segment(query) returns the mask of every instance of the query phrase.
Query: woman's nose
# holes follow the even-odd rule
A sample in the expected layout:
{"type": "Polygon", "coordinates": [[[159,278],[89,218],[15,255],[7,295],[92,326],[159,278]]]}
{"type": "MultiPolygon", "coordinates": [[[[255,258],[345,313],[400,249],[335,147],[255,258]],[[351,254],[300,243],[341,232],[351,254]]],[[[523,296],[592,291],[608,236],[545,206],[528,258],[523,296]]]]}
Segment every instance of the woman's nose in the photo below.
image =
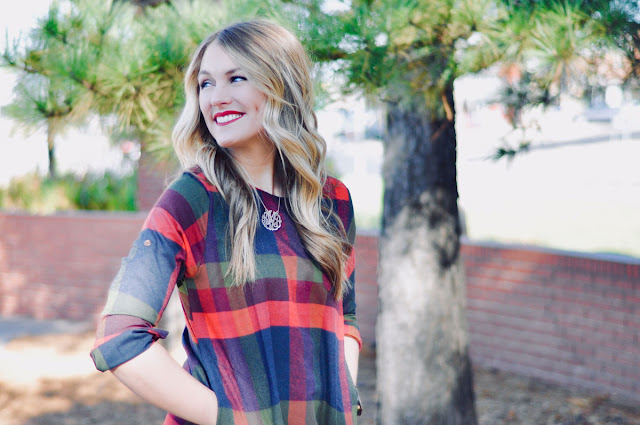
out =
{"type": "Polygon", "coordinates": [[[228,88],[224,86],[216,86],[211,88],[210,99],[210,105],[218,107],[221,105],[225,105],[231,103],[230,94],[228,88]]]}

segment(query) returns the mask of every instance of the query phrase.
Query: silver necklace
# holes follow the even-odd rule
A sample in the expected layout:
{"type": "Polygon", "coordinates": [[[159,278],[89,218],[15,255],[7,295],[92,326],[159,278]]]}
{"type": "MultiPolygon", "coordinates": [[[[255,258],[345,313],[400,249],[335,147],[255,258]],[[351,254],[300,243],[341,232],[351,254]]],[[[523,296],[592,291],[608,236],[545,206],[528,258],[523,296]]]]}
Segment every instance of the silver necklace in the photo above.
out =
{"type": "Polygon", "coordinates": [[[273,231],[277,231],[281,227],[282,223],[282,219],[279,213],[280,203],[280,197],[278,197],[278,209],[275,211],[268,209],[262,200],[260,194],[258,194],[258,198],[263,206],[264,208],[264,213],[262,214],[261,221],[264,227],[268,230],[273,231]]]}

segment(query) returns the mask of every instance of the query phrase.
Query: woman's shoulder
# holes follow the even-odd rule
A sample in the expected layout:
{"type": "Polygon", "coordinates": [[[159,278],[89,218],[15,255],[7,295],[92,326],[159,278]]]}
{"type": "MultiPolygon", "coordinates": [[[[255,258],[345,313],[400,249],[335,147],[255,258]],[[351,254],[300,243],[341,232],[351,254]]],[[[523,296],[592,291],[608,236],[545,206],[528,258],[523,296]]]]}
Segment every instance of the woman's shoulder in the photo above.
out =
{"type": "Polygon", "coordinates": [[[354,209],[350,193],[346,185],[341,181],[333,177],[327,177],[324,187],[324,196],[325,200],[329,199],[330,208],[335,212],[341,221],[347,234],[348,240],[353,244],[355,240],[355,232],[354,209]]]}
{"type": "Polygon", "coordinates": [[[196,165],[192,167],[185,170],[179,178],[178,180],[186,178],[187,179],[192,179],[196,181],[208,192],[218,193],[218,188],[209,181],[200,167],[196,165]]]}
{"type": "Polygon", "coordinates": [[[194,212],[203,213],[208,210],[211,196],[218,192],[215,186],[211,185],[199,168],[194,167],[185,170],[173,179],[158,200],[155,206],[167,211],[174,216],[181,215],[190,210],[194,212]]]}
{"type": "Polygon", "coordinates": [[[166,190],[165,194],[173,192],[183,197],[190,202],[195,199],[208,198],[211,194],[218,193],[218,189],[210,183],[200,168],[196,166],[184,170],[171,181],[166,190]]]}
{"type": "Polygon", "coordinates": [[[347,187],[343,182],[338,179],[334,177],[328,176],[326,179],[323,189],[324,196],[331,199],[339,201],[350,201],[351,197],[349,191],[347,187]]]}

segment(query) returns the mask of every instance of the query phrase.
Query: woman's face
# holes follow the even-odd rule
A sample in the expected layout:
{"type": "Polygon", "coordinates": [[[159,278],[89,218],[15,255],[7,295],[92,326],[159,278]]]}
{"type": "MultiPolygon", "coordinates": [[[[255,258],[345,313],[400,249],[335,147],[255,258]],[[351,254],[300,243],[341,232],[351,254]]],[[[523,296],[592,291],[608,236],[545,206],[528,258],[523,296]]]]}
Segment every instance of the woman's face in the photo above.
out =
{"type": "Polygon", "coordinates": [[[220,146],[229,149],[235,154],[254,149],[264,143],[261,133],[263,129],[262,122],[262,113],[266,98],[237,66],[231,58],[217,42],[214,42],[205,49],[198,75],[199,93],[199,105],[209,131],[220,146]]]}

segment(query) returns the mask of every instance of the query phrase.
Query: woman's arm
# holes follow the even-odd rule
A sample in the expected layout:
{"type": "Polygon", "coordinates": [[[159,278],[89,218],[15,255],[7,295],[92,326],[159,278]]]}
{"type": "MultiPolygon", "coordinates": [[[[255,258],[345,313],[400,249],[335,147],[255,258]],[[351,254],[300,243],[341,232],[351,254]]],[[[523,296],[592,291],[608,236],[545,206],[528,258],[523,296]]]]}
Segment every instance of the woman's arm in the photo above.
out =
{"type": "Polygon", "coordinates": [[[359,356],[359,344],[357,340],[349,336],[345,336],[344,342],[345,352],[345,357],[348,369],[350,373],[353,380],[354,385],[358,384],[357,383],[358,368],[359,356]]]}
{"type": "Polygon", "coordinates": [[[138,396],[162,409],[191,422],[202,425],[215,425],[217,420],[218,402],[215,393],[193,377],[174,360],[164,347],[154,342],[150,348],[132,359],[112,369],[113,375],[138,396]]]}

